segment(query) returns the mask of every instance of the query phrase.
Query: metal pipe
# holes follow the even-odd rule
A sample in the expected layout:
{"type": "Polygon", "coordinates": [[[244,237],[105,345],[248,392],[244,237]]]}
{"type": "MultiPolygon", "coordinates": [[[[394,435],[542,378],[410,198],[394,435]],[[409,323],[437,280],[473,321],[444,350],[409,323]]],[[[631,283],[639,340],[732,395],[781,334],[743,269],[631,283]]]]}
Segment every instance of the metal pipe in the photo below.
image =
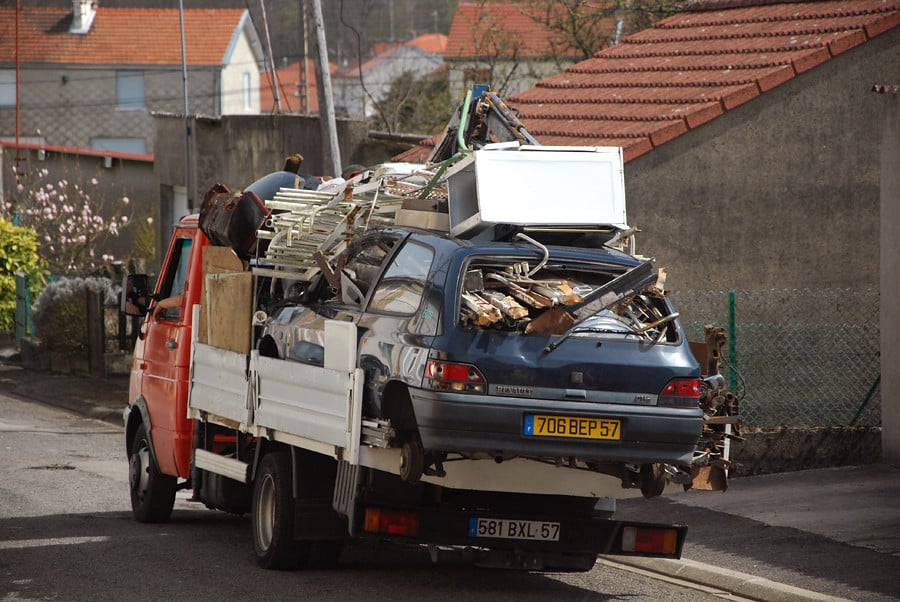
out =
{"type": "Polygon", "coordinates": [[[737,390],[736,357],[736,346],[735,299],[735,291],[729,291],[729,351],[730,373],[730,387],[732,391],[737,390]]]}
{"type": "Polygon", "coordinates": [[[464,102],[461,111],[460,120],[457,133],[457,140],[458,150],[461,151],[470,150],[465,142],[465,130],[467,126],[469,109],[472,98],[472,91],[470,88],[466,94],[464,102]]]}

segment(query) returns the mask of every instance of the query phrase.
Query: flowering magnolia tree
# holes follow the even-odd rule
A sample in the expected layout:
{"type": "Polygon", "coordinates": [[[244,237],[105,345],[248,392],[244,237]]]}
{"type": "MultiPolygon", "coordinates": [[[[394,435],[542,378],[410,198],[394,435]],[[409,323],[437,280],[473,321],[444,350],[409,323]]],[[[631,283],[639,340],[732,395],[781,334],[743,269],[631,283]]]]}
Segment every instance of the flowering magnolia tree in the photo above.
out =
{"type": "Polygon", "coordinates": [[[99,191],[97,177],[85,184],[66,179],[49,178],[49,171],[44,168],[28,173],[17,173],[18,199],[8,201],[0,205],[0,216],[10,220],[18,219],[19,224],[34,229],[38,234],[41,254],[46,260],[51,274],[82,274],[95,273],[102,267],[115,259],[111,254],[99,252],[129,224],[132,213],[129,198],[125,195],[112,202],[99,191]]]}

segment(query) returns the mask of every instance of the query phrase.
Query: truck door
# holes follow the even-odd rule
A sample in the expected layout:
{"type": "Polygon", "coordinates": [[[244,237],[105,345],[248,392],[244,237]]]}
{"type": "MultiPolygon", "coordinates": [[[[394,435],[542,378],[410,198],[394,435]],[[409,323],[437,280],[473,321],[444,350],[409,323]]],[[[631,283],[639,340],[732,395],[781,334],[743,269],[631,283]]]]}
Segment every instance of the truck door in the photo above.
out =
{"type": "Polygon", "coordinates": [[[155,294],[156,301],[151,306],[143,327],[144,343],[143,347],[141,392],[146,402],[150,418],[151,435],[158,464],[161,472],[186,478],[190,471],[190,452],[192,440],[192,422],[186,418],[191,332],[191,302],[189,273],[201,262],[192,260],[192,255],[199,257],[199,249],[194,249],[193,232],[177,231],[171,242],[155,294]]]}

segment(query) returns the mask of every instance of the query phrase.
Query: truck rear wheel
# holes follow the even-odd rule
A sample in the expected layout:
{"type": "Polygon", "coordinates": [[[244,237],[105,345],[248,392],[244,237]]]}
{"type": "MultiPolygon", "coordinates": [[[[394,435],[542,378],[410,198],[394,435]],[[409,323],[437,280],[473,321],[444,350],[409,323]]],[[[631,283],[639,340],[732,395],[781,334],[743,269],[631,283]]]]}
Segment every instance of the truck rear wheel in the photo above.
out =
{"type": "Polygon", "coordinates": [[[301,547],[294,539],[294,502],[291,483],[292,474],[290,454],[283,452],[266,454],[260,463],[254,484],[252,500],[252,526],[254,550],[258,565],[262,568],[280,570],[297,568],[304,560],[301,547]]]}
{"type": "Polygon", "coordinates": [[[136,520],[144,523],[165,522],[170,518],[174,505],[177,481],[176,477],[160,473],[150,447],[146,427],[142,422],[136,431],[129,455],[129,487],[133,514],[136,520]]]}

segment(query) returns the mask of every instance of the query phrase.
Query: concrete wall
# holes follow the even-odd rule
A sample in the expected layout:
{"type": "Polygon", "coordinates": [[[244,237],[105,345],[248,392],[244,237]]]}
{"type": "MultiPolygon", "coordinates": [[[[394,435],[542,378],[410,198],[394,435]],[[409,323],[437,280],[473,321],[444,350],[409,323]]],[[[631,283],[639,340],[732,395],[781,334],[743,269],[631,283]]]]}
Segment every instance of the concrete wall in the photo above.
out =
{"type": "MultiPolygon", "coordinates": [[[[145,153],[152,153],[154,146],[152,111],[183,112],[182,77],[180,69],[169,67],[165,69],[144,68],[145,109],[124,110],[116,108],[116,70],[108,68],[88,68],[73,66],[44,67],[28,65],[21,70],[22,84],[20,88],[20,137],[40,137],[48,145],[90,148],[92,138],[139,138],[145,140],[145,153]]],[[[216,99],[216,71],[195,69],[189,72],[189,95],[191,112],[214,115],[218,109],[216,99]]],[[[5,107],[0,110],[0,136],[10,138],[15,136],[15,107],[5,107]]]]}
{"type": "MultiPolygon", "coordinates": [[[[880,276],[882,301],[881,305],[882,443],[884,462],[900,467],[900,373],[897,369],[900,364],[900,304],[896,303],[900,295],[900,204],[900,95],[888,92],[875,99],[870,98],[868,103],[877,106],[882,111],[881,150],[881,267],[880,276]]],[[[884,83],[898,84],[896,70],[892,80],[883,80],[884,83]]]]}
{"type": "Polygon", "coordinates": [[[629,223],[640,228],[637,251],[658,258],[658,265],[670,268],[668,285],[672,288],[709,290],[822,287],[869,289],[879,287],[879,200],[881,112],[870,99],[871,83],[893,79],[900,70],[900,27],[816,68],[629,163],[625,170],[629,223]]]}
{"type": "MultiPolygon", "coordinates": [[[[335,175],[326,172],[322,161],[319,117],[288,114],[274,115],[227,115],[220,118],[191,118],[191,170],[193,209],[199,209],[204,194],[214,183],[222,183],[233,189],[243,188],[265,174],[281,169],[286,156],[297,152],[305,156],[301,174],[316,175],[335,175]]],[[[173,115],[155,115],[156,143],[155,150],[155,180],[160,189],[159,198],[164,202],[171,197],[171,188],[185,184],[185,126],[183,118],[173,115]]],[[[357,163],[372,164],[387,160],[390,156],[387,151],[375,161],[371,148],[366,147],[367,125],[364,121],[337,120],[342,166],[357,163]]],[[[158,240],[165,244],[172,224],[179,216],[166,215],[163,209],[159,219],[158,240]]]]}

